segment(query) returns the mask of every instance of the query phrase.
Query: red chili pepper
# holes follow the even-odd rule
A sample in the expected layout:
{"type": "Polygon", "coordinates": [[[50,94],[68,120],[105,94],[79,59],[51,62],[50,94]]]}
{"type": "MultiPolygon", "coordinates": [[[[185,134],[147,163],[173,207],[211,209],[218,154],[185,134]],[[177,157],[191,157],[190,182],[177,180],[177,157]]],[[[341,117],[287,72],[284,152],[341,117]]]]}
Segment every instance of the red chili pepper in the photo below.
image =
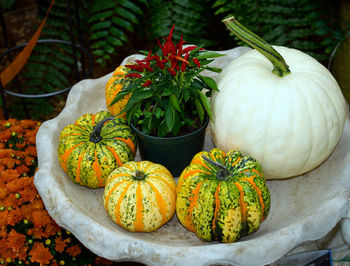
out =
{"type": "MultiPolygon", "coordinates": [[[[135,60],[135,61],[138,65],[142,67],[142,71],[139,72],[142,72],[145,68],[148,71],[153,72],[153,70],[150,66],[151,59],[152,59],[151,55],[151,51],[150,51],[147,57],[148,58],[146,58],[142,60],[135,60]]],[[[137,71],[139,71],[138,69],[137,71]]]]}
{"type": "Polygon", "coordinates": [[[187,41],[183,41],[183,36],[182,34],[179,42],[178,42],[176,46],[177,54],[177,55],[181,56],[179,55],[182,55],[183,44],[187,41]]]}
{"type": "Polygon", "coordinates": [[[181,66],[181,70],[183,73],[186,69],[186,64],[188,63],[189,64],[188,60],[187,62],[188,58],[189,58],[189,54],[187,53],[184,58],[184,60],[186,60],[186,61],[184,61],[183,61],[181,66]]]}
{"type": "Polygon", "coordinates": [[[148,80],[141,86],[146,87],[147,87],[151,85],[152,83],[152,81],[150,80],[148,80]]]}
{"type": "Polygon", "coordinates": [[[187,53],[199,47],[195,46],[189,46],[187,47],[184,49],[183,49],[182,53],[185,54],[183,53],[187,53]]]}
{"type": "Polygon", "coordinates": [[[135,78],[140,78],[143,76],[141,74],[135,73],[131,73],[125,76],[127,79],[128,77],[135,78]]]}
{"type": "Polygon", "coordinates": [[[176,71],[175,70],[168,67],[168,69],[169,73],[173,76],[176,76],[176,71]]]}
{"type": "Polygon", "coordinates": [[[158,45],[162,50],[164,54],[164,52],[163,47],[158,38],[156,39],[157,41],[158,45]]]}
{"type": "Polygon", "coordinates": [[[154,71],[150,66],[149,64],[144,64],[146,65],[143,65],[146,70],[152,72],[154,71]]]}
{"type": "Polygon", "coordinates": [[[197,65],[198,68],[200,68],[200,62],[197,58],[193,58],[193,62],[197,65]]]}
{"type": "Polygon", "coordinates": [[[136,65],[126,65],[126,67],[128,67],[134,70],[139,72],[143,72],[144,68],[143,66],[139,64],[134,64],[136,65]]]}
{"type": "Polygon", "coordinates": [[[166,62],[163,62],[164,60],[161,61],[159,56],[156,54],[155,53],[156,67],[159,67],[160,69],[164,69],[165,67],[164,63],[166,62]]]}
{"type": "Polygon", "coordinates": [[[162,49],[163,53],[163,54],[166,58],[169,54],[176,54],[176,49],[175,45],[172,40],[172,36],[175,25],[173,25],[168,36],[166,37],[164,37],[165,42],[163,46],[163,47],[160,45],[159,40],[157,40],[159,45],[162,49]]]}

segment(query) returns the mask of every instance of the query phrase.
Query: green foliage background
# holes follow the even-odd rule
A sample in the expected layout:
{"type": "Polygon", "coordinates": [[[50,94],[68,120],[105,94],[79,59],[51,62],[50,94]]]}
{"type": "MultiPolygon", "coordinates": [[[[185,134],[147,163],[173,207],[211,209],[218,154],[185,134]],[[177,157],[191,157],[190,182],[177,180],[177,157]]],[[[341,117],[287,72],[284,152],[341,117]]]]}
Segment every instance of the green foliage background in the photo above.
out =
{"type": "MultiPolygon", "coordinates": [[[[277,45],[282,45],[298,49],[308,53],[320,61],[327,60],[336,43],[343,37],[337,18],[338,7],[339,3],[325,0],[205,0],[94,0],[79,1],[79,12],[85,40],[94,56],[94,62],[103,65],[109,64],[119,53],[129,49],[135,51],[152,48],[157,49],[155,39],[167,35],[172,25],[175,24],[174,40],[178,40],[182,34],[187,42],[199,45],[203,44],[206,48],[219,50],[232,48],[244,44],[231,36],[221,21],[227,16],[235,16],[240,22],[272,44],[277,45]]],[[[49,19],[51,37],[57,27],[68,29],[67,20],[63,17],[66,0],[56,0],[56,5],[62,9],[56,8],[51,12],[56,19],[49,19]],[[62,14],[61,21],[56,18],[62,14]]],[[[69,41],[69,34],[62,35],[60,29],[57,35],[69,41]]],[[[49,0],[41,0],[40,2],[49,2],[49,0]]],[[[119,56],[127,56],[123,54],[119,56]]]]}

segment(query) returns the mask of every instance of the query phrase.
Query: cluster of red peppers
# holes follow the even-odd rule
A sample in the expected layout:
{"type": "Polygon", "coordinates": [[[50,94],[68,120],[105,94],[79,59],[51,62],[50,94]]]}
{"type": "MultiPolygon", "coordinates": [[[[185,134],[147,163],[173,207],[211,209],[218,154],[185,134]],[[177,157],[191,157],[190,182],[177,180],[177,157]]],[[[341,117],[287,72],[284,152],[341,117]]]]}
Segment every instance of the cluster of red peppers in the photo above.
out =
{"type": "MultiPolygon", "coordinates": [[[[136,71],[141,73],[145,71],[154,72],[158,68],[162,70],[166,69],[173,77],[177,76],[181,72],[186,72],[186,67],[191,65],[191,60],[199,69],[201,66],[200,61],[196,57],[192,57],[190,52],[199,48],[192,45],[184,48],[183,46],[185,42],[182,35],[176,46],[172,40],[173,31],[175,26],[174,24],[170,31],[168,36],[163,37],[165,41],[163,45],[160,42],[158,38],[157,40],[158,44],[162,52],[162,56],[158,56],[156,52],[153,56],[151,50],[148,55],[145,59],[135,61],[136,64],[126,66],[136,71]]],[[[143,76],[138,73],[129,73],[126,77],[139,78],[143,76]]],[[[152,84],[152,80],[146,80],[142,87],[146,87],[152,84]]]]}

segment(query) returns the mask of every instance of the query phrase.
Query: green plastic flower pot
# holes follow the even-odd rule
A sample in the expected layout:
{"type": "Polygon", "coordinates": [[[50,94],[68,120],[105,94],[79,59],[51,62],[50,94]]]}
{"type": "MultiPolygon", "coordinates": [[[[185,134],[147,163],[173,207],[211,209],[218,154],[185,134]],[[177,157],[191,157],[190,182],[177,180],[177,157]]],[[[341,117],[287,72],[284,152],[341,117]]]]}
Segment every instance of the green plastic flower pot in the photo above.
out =
{"type": "Polygon", "coordinates": [[[131,123],[131,127],[134,131],[136,135],[139,149],[142,160],[146,160],[163,165],[171,172],[174,177],[178,177],[181,173],[190,163],[195,154],[203,150],[205,135],[205,131],[209,121],[207,117],[202,127],[195,131],[183,136],[165,138],[152,136],[146,134],[140,131],[131,123]]]}

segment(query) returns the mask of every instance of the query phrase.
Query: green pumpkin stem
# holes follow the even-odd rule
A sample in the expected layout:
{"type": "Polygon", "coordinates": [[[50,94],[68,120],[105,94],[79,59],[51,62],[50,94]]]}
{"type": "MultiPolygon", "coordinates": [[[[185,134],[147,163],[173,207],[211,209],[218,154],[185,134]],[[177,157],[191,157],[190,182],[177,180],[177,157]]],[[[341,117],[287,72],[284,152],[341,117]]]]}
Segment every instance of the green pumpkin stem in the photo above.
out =
{"type": "Polygon", "coordinates": [[[225,166],[222,164],[217,162],[210,159],[204,155],[202,155],[202,158],[206,161],[212,165],[217,168],[219,168],[219,171],[217,171],[216,176],[217,180],[221,180],[223,181],[227,180],[230,175],[230,173],[226,166],[225,166]]]}
{"type": "Polygon", "coordinates": [[[261,53],[263,55],[273,64],[274,68],[272,72],[280,77],[290,74],[290,70],[283,57],[269,44],[257,35],[249,30],[243,26],[233,17],[228,18],[223,20],[223,21],[228,29],[244,42],[261,53]]]}
{"type": "Polygon", "coordinates": [[[136,169],[134,176],[133,175],[134,179],[138,180],[142,180],[145,179],[146,175],[144,172],[137,170],[136,169]]]}
{"type": "Polygon", "coordinates": [[[94,143],[97,143],[102,140],[101,134],[101,130],[103,126],[105,123],[106,122],[115,118],[114,116],[110,116],[110,117],[105,118],[99,122],[95,125],[92,132],[90,133],[89,140],[94,143]]]}

